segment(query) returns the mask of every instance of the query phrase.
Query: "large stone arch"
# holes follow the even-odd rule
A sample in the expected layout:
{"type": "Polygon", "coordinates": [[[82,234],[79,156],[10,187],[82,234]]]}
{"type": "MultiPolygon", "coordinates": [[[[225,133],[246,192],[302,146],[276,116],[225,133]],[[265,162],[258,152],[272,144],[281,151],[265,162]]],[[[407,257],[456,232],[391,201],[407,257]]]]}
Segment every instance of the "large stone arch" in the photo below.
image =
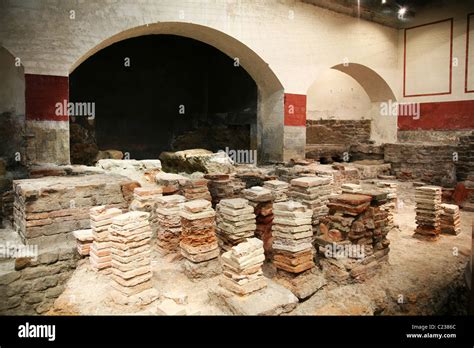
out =
{"type": "Polygon", "coordinates": [[[160,22],[152,24],[143,25],[122,31],[102,41],[82,54],[72,65],[69,71],[70,74],[83,62],[99,51],[119,41],[145,35],[160,34],[176,35],[194,39],[212,46],[234,59],[238,58],[239,64],[244,68],[257,84],[258,92],[257,127],[253,130],[255,142],[251,145],[257,149],[258,157],[260,163],[271,161],[279,161],[283,160],[284,144],[284,90],[282,84],[266,62],[250,48],[238,40],[218,30],[203,25],[181,22],[160,22]]]}
{"type": "MultiPolygon", "coordinates": [[[[371,139],[377,143],[395,142],[397,139],[397,119],[396,115],[383,115],[381,112],[383,103],[387,103],[387,106],[396,101],[396,96],[392,89],[383,77],[373,69],[365,65],[356,63],[349,63],[333,65],[330,69],[338,71],[353,79],[367,95],[370,104],[367,117],[371,120],[371,139]]],[[[321,82],[317,79],[310,87],[308,91],[321,82]]],[[[308,93],[308,99],[312,97],[309,92],[308,93]]]]}

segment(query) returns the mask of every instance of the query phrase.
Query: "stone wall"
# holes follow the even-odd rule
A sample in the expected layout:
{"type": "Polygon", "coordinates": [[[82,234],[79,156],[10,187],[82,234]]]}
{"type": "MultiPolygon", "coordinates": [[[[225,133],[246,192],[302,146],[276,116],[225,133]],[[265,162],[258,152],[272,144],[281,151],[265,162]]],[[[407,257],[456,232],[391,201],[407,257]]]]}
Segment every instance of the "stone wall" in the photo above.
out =
{"type": "Polygon", "coordinates": [[[89,209],[95,206],[103,205],[127,209],[132,197],[133,189],[141,185],[132,180],[116,174],[98,174],[94,175],[55,177],[47,177],[36,179],[14,180],[14,227],[26,244],[35,244],[40,247],[47,246],[57,243],[67,243],[71,245],[75,242],[71,231],[89,228],[90,224],[89,217],[89,209]]]}
{"type": "Polygon", "coordinates": [[[457,180],[462,181],[469,180],[469,177],[474,178],[474,132],[470,132],[472,134],[461,137],[460,138],[458,154],[457,171],[457,180]]]}
{"type": "Polygon", "coordinates": [[[66,165],[70,163],[69,142],[69,123],[66,121],[43,121],[29,120],[26,122],[27,134],[26,154],[28,163],[32,164],[43,163],[49,163],[54,162],[55,164],[66,165]]]}
{"type": "Polygon", "coordinates": [[[36,259],[19,258],[0,261],[0,315],[28,315],[43,314],[49,310],[55,299],[64,291],[64,285],[69,278],[76,267],[78,259],[78,255],[74,248],[54,248],[56,249],[40,252],[36,259]]]}
{"type": "Polygon", "coordinates": [[[385,148],[384,161],[392,164],[392,172],[399,180],[417,180],[422,181],[428,184],[439,185],[445,187],[454,187],[456,180],[456,163],[453,159],[454,153],[458,151],[458,146],[426,144],[402,143],[398,144],[385,144],[385,148]]]}
{"type": "Polygon", "coordinates": [[[370,139],[371,127],[371,120],[307,120],[306,123],[307,127],[306,132],[306,143],[309,144],[349,144],[347,145],[362,143],[368,143],[370,139]]]}
{"type": "Polygon", "coordinates": [[[397,138],[398,142],[409,143],[420,142],[442,144],[456,144],[460,142],[461,137],[469,135],[472,132],[468,130],[426,130],[418,129],[416,130],[398,130],[397,134],[397,138]]]}

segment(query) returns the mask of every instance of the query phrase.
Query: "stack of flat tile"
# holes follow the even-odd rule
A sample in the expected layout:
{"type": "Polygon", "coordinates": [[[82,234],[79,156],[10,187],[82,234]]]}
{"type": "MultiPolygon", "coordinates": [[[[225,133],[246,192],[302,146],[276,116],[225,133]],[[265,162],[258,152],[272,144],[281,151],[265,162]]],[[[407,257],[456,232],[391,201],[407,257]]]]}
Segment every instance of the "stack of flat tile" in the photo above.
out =
{"type": "Polygon", "coordinates": [[[90,209],[90,223],[94,240],[90,249],[90,261],[93,269],[106,273],[110,273],[111,259],[112,261],[111,255],[109,235],[109,228],[112,222],[112,219],[117,216],[122,214],[121,210],[117,208],[112,208],[108,209],[104,206],[99,206],[90,209]]]}
{"type": "Polygon", "coordinates": [[[414,237],[424,240],[434,241],[438,239],[441,231],[440,228],[440,218],[442,211],[441,205],[442,201],[442,191],[441,187],[433,186],[422,186],[416,188],[415,196],[416,208],[416,218],[417,227],[415,231],[414,237]]]}
{"type": "Polygon", "coordinates": [[[152,232],[155,237],[157,230],[157,220],[156,213],[157,203],[157,199],[162,196],[162,188],[145,188],[139,187],[134,189],[133,198],[129,210],[132,211],[137,211],[148,212],[150,215],[150,224],[152,232]]]}
{"type": "Polygon", "coordinates": [[[272,229],[273,237],[273,264],[276,268],[276,272],[273,280],[290,290],[294,295],[300,299],[306,299],[320,289],[326,282],[322,273],[316,268],[313,260],[315,251],[312,244],[313,234],[313,229],[311,223],[313,211],[301,203],[293,201],[274,203],[274,221],[272,229]]]}
{"type": "Polygon", "coordinates": [[[180,214],[186,197],[179,195],[160,196],[157,200],[157,207],[155,212],[157,225],[157,236],[156,243],[158,251],[162,254],[165,254],[178,252],[178,248],[181,237],[181,218],[180,214]]]}
{"type": "Polygon", "coordinates": [[[312,210],[313,212],[312,222],[313,226],[318,226],[320,217],[327,215],[328,212],[327,203],[332,190],[332,179],[329,177],[303,177],[291,180],[291,185],[289,193],[290,198],[303,204],[312,210]]]}
{"type": "Polygon", "coordinates": [[[450,204],[441,204],[442,211],[440,219],[441,233],[446,234],[454,235],[458,235],[461,231],[461,226],[460,213],[459,206],[450,204]]]}
{"type": "Polygon", "coordinates": [[[217,234],[219,241],[220,247],[225,250],[229,250],[233,246],[243,242],[247,239],[254,236],[256,228],[256,217],[254,213],[254,208],[250,206],[248,200],[241,198],[235,198],[233,199],[222,199],[216,207],[217,234]]]}
{"type": "Polygon", "coordinates": [[[93,242],[94,238],[92,231],[92,229],[86,229],[84,230],[77,230],[73,232],[73,234],[76,239],[76,246],[78,253],[82,256],[88,256],[90,253],[90,249],[93,242]]]}
{"type": "Polygon", "coordinates": [[[317,247],[319,264],[326,278],[339,284],[365,281],[378,273],[389,258],[390,242],[387,237],[389,231],[388,224],[388,214],[380,208],[386,203],[387,193],[376,190],[362,190],[359,194],[346,193],[329,197],[328,206],[330,210],[329,215],[321,219],[319,234],[314,238],[317,247]]]}
{"type": "Polygon", "coordinates": [[[266,256],[270,258],[272,251],[272,236],[271,229],[272,231],[273,211],[272,213],[273,205],[273,195],[271,191],[259,186],[256,186],[242,191],[244,197],[248,200],[250,205],[254,208],[254,213],[256,216],[256,225],[255,236],[263,241],[264,248],[266,256]]]}
{"type": "Polygon", "coordinates": [[[207,174],[204,178],[209,180],[208,184],[208,188],[210,192],[212,199],[212,205],[215,206],[219,203],[221,199],[230,198],[234,198],[234,189],[231,184],[232,180],[228,174],[207,174]]]}
{"type": "Polygon", "coordinates": [[[186,259],[184,266],[185,274],[192,279],[212,276],[220,273],[220,265],[217,259],[220,253],[215,231],[215,212],[212,208],[210,202],[206,200],[194,200],[184,204],[181,212],[182,236],[180,243],[180,248],[182,256],[186,259]]]}
{"type": "Polygon", "coordinates": [[[245,241],[233,247],[222,255],[223,273],[220,279],[220,285],[225,288],[241,296],[250,294],[267,286],[266,280],[262,271],[262,265],[265,259],[263,246],[263,242],[256,238],[250,238],[245,241]]]}
{"type": "Polygon", "coordinates": [[[313,166],[305,165],[295,165],[289,167],[285,166],[277,167],[275,171],[280,180],[287,182],[291,182],[294,178],[315,176],[315,169],[313,166]]]}
{"type": "Polygon", "coordinates": [[[181,189],[182,191],[182,195],[188,200],[204,199],[210,201],[212,200],[211,195],[208,189],[208,180],[203,178],[201,179],[190,179],[183,185],[181,189]]]}
{"type": "Polygon", "coordinates": [[[395,227],[394,220],[394,215],[397,208],[397,201],[398,203],[397,193],[398,183],[380,181],[382,182],[377,182],[377,186],[384,189],[385,192],[387,192],[387,202],[380,208],[388,213],[388,220],[389,228],[395,227]]]}
{"type": "Polygon", "coordinates": [[[273,195],[273,202],[280,202],[288,200],[288,195],[287,197],[288,190],[290,185],[286,182],[278,180],[268,180],[270,181],[265,181],[262,187],[271,191],[273,195]]]}
{"type": "Polygon", "coordinates": [[[272,230],[273,234],[273,264],[278,268],[291,273],[300,273],[305,271],[314,267],[312,240],[313,232],[311,224],[312,211],[301,203],[293,201],[274,203],[274,217],[272,230]]]}
{"type": "Polygon", "coordinates": [[[155,177],[155,181],[162,189],[163,195],[181,194],[181,186],[185,185],[189,179],[181,175],[172,173],[159,172],[155,177]]]}
{"type": "Polygon", "coordinates": [[[151,277],[152,279],[151,260],[151,241],[152,233],[149,221],[149,213],[134,211],[117,216],[112,219],[112,223],[110,227],[110,238],[112,257],[112,287],[119,292],[115,295],[125,298],[135,295],[152,288],[151,277]]]}
{"type": "Polygon", "coordinates": [[[361,185],[357,184],[348,183],[344,183],[341,185],[342,193],[356,193],[361,192],[362,188],[361,189],[361,185]]]}

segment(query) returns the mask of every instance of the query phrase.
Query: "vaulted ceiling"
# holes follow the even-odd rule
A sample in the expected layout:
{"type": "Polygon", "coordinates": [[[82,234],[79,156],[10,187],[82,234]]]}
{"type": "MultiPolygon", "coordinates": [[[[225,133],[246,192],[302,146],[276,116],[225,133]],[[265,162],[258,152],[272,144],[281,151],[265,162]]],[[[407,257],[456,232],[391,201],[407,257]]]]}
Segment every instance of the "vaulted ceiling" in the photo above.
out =
{"type": "Polygon", "coordinates": [[[337,12],[349,15],[392,27],[397,28],[402,28],[415,19],[418,12],[423,10],[424,7],[435,4],[441,4],[444,0],[360,0],[302,0],[303,2],[311,4],[337,12]],[[403,19],[399,19],[399,10],[404,7],[407,12],[403,15],[403,19]]]}

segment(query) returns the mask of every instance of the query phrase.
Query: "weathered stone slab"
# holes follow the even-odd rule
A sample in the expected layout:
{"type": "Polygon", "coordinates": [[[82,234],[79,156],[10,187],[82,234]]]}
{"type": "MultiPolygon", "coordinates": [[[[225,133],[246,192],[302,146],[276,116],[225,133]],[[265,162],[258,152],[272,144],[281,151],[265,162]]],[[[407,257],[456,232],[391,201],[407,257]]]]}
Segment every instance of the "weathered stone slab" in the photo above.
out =
{"type": "Polygon", "coordinates": [[[239,296],[219,286],[214,289],[210,290],[209,295],[210,300],[224,311],[230,314],[241,315],[280,315],[292,311],[296,306],[298,302],[297,297],[293,295],[291,291],[276,283],[271,280],[267,279],[267,286],[260,290],[245,296],[239,296]]]}

